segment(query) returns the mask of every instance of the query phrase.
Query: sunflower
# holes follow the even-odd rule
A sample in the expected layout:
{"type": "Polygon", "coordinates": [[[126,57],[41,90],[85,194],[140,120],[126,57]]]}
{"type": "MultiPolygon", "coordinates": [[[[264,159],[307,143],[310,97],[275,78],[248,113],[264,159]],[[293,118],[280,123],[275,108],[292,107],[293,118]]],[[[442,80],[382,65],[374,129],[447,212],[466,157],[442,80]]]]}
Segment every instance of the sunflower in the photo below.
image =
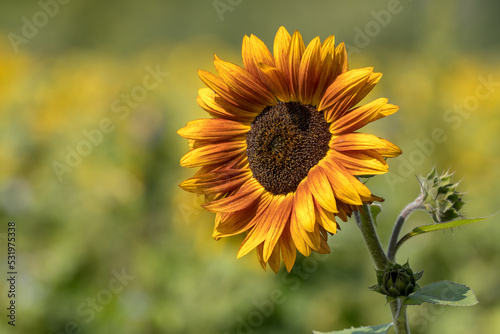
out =
{"type": "Polygon", "coordinates": [[[284,27],[280,27],[274,40],[273,55],[262,41],[254,35],[244,37],[242,48],[243,67],[222,60],[215,55],[214,64],[219,76],[199,69],[199,76],[208,88],[200,88],[197,102],[213,118],[193,120],[177,132],[189,140],[190,150],[181,160],[181,166],[201,168],[193,176],[180,184],[181,189],[205,196],[204,208],[216,214],[213,238],[218,239],[243,233],[247,233],[237,254],[238,259],[255,249],[262,267],[268,263],[274,272],[278,272],[282,257],[288,272],[292,269],[298,251],[308,257],[312,251],[329,254],[328,235],[336,233],[339,228],[336,217],[344,221],[364,203],[384,200],[372,193],[357,177],[387,173],[388,167],[385,158],[398,156],[402,151],[395,145],[374,135],[357,132],[362,126],[398,111],[398,107],[381,98],[364,105],[357,106],[381,78],[381,73],[374,73],[372,67],[348,70],[346,50],[342,42],[336,48],[333,35],[321,43],[319,37],[314,38],[306,47],[298,30],[291,36],[284,27]]]}

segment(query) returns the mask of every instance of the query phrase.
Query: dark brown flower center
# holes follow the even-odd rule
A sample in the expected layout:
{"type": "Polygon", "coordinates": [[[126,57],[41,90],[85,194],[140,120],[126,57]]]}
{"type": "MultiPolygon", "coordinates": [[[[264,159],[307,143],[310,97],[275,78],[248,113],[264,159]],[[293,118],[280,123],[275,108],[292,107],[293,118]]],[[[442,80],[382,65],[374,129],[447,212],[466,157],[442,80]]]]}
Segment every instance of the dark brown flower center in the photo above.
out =
{"type": "Polygon", "coordinates": [[[255,118],[247,135],[247,154],[250,168],[256,180],[268,191],[276,195],[294,192],[299,184],[307,175],[310,169],[318,163],[328,152],[331,135],[329,131],[329,125],[324,118],[323,112],[318,112],[314,107],[296,102],[280,102],[272,107],[267,107],[255,118]]]}

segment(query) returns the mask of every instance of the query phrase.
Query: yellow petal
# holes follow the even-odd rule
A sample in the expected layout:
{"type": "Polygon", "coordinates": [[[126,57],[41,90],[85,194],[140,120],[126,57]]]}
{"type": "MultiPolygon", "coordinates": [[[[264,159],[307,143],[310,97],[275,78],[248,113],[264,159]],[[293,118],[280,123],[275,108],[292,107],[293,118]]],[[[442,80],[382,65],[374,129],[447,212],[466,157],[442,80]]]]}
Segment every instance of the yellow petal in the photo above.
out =
{"type": "Polygon", "coordinates": [[[277,247],[274,248],[272,253],[268,261],[269,265],[273,271],[274,272],[277,274],[279,270],[280,264],[280,248],[278,244],[277,247]]]}
{"type": "Polygon", "coordinates": [[[374,120],[377,120],[390,115],[398,111],[399,110],[399,106],[394,105],[390,104],[387,104],[382,107],[382,108],[379,112],[379,113],[375,118],[374,120]]]}
{"type": "Polygon", "coordinates": [[[232,91],[223,79],[209,72],[201,70],[198,70],[199,77],[204,83],[218,95],[224,99],[228,102],[238,107],[251,111],[258,110],[259,112],[263,110],[266,104],[261,104],[250,102],[245,99],[241,96],[232,91]]]}
{"type": "Polygon", "coordinates": [[[337,212],[336,203],[335,199],[334,192],[326,174],[326,172],[320,163],[312,168],[310,170],[306,180],[306,183],[314,198],[321,206],[331,212],[337,212]]]}
{"type": "Polygon", "coordinates": [[[300,224],[297,220],[295,215],[292,214],[290,224],[290,233],[293,241],[298,251],[304,255],[305,256],[309,256],[311,253],[311,249],[302,236],[300,224]]]}
{"type": "Polygon", "coordinates": [[[311,41],[305,50],[300,63],[298,80],[299,88],[299,99],[302,104],[311,104],[319,80],[322,67],[321,56],[321,45],[319,37],[317,37],[311,41]]]}
{"type": "Polygon", "coordinates": [[[201,205],[207,210],[213,212],[231,212],[243,210],[251,205],[256,201],[260,199],[264,190],[260,184],[254,179],[250,179],[241,186],[241,188],[232,195],[216,200],[203,204],[201,205]]]}
{"type": "Polygon", "coordinates": [[[295,193],[294,200],[294,214],[296,217],[298,223],[306,230],[310,232],[314,232],[314,226],[316,218],[315,215],[313,198],[308,186],[306,183],[308,181],[304,180],[299,184],[295,193]]]}
{"type": "Polygon", "coordinates": [[[361,106],[349,111],[341,117],[337,118],[330,126],[330,132],[335,135],[353,132],[361,128],[367,124],[375,120],[383,106],[389,101],[385,98],[380,98],[365,105],[361,106]]]}
{"type": "Polygon", "coordinates": [[[328,154],[339,164],[346,168],[352,175],[379,175],[388,172],[388,166],[386,162],[379,153],[369,150],[336,152],[335,150],[330,150],[328,154]]]}
{"type": "Polygon", "coordinates": [[[341,117],[346,113],[348,109],[356,105],[363,98],[368,94],[381,77],[381,73],[373,73],[372,68],[364,68],[360,69],[352,70],[338,76],[332,84],[327,89],[323,98],[318,106],[318,110],[325,110],[325,119],[330,123],[341,117]]]}
{"type": "Polygon", "coordinates": [[[334,214],[322,208],[316,203],[315,208],[317,213],[318,219],[319,224],[327,231],[333,234],[335,234],[337,230],[337,225],[334,214]]]}
{"type": "Polygon", "coordinates": [[[285,195],[283,201],[279,205],[278,211],[276,215],[272,218],[265,242],[263,252],[264,260],[267,261],[271,255],[281,236],[284,228],[289,222],[290,218],[290,214],[292,209],[293,203],[293,194],[289,194],[285,195]]]}
{"type": "Polygon", "coordinates": [[[296,248],[292,239],[290,232],[290,227],[288,224],[285,228],[280,239],[280,247],[285,266],[288,272],[290,272],[294,264],[296,257],[296,248]]]}
{"type": "Polygon", "coordinates": [[[331,148],[340,151],[352,151],[373,149],[374,150],[384,150],[387,148],[387,144],[380,138],[376,136],[370,134],[360,133],[349,133],[338,136],[332,139],[329,144],[331,148]]]}
{"type": "Polygon", "coordinates": [[[382,138],[380,138],[381,142],[385,145],[384,146],[376,151],[383,157],[395,157],[399,156],[402,152],[402,150],[397,146],[389,141],[386,140],[382,138]]]}
{"type": "Polygon", "coordinates": [[[300,65],[303,53],[304,53],[305,47],[301,34],[296,30],[292,37],[290,44],[288,55],[288,67],[290,84],[290,88],[294,98],[293,101],[298,101],[299,93],[299,89],[298,85],[299,81],[300,65]]]}
{"type": "Polygon", "coordinates": [[[283,26],[281,26],[277,33],[274,41],[273,50],[276,67],[282,71],[285,75],[288,81],[290,80],[289,75],[288,56],[290,45],[291,40],[291,36],[283,26]]]}
{"type": "Polygon", "coordinates": [[[259,66],[262,63],[273,68],[275,65],[274,59],[271,53],[267,47],[259,38],[252,34],[250,37],[245,36],[243,43],[242,53],[243,55],[243,62],[245,67],[248,71],[254,75],[254,77],[260,79],[261,73],[259,66]]]}
{"type": "Polygon", "coordinates": [[[320,235],[319,230],[320,229],[319,224],[315,224],[315,228],[314,232],[309,232],[303,229],[299,229],[300,234],[303,239],[309,247],[313,250],[317,251],[320,249],[321,245],[321,239],[320,235]]]}
{"type": "Polygon", "coordinates": [[[285,75],[282,71],[277,68],[266,65],[261,63],[260,65],[261,75],[263,80],[275,97],[281,101],[287,102],[290,101],[291,97],[290,89],[288,81],[285,75]]]}
{"type": "Polygon", "coordinates": [[[258,215],[267,208],[267,201],[256,201],[248,207],[240,211],[236,211],[225,213],[219,213],[216,215],[220,217],[220,222],[215,226],[213,236],[222,237],[226,237],[242,233],[248,230],[254,226],[257,221],[253,218],[258,215]]]}
{"type": "Polygon", "coordinates": [[[206,165],[216,165],[235,158],[245,153],[246,149],[246,141],[229,141],[227,142],[204,145],[191,150],[181,158],[180,164],[184,167],[200,167],[206,165]]]}
{"type": "Polygon", "coordinates": [[[321,67],[319,81],[314,93],[313,99],[311,101],[311,105],[317,106],[321,100],[327,87],[333,82],[336,75],[335,50],[335,39],[333,35],[327,38],[323,43],[321,47],[321,67]]]}
{"type": "Polygon", "coordinates": [[[199,96],[197,97],[197,101],[200,106],[212,116],[216,118],[221,118],[250,123],[263,110],[258,108],[252,107],[251,110],[244,109],[229,102],[217,94],[210,88],[201,88],[198,92],[199,96]]]}
{"type": "Polygon", "coordinates": [[[208,194],[213,193],[228,192],[240,186],[253,176],[249,170],[233,169],[226,169],[228,170],[217,171],[195,176],[182,182],[179,186],[184,190],[201,194],[208,194]]]}
{"type": "Polygon", "coordinates": [[[335,62],[335,77],[336,77],[348,71],[348,63],[347,54],[344,42],[342,42],[336,47],[335,52],[335,58],[334,56],[335,62]]]}
{"type": "MultiPolygon", "coordinates": [[[[343,171],[341,166],[337,164],[334,160],[330,159],[325,159],[324,162],[330,167],[325,169],[329,182],[333,185],[333,189],[336,198],[345,203],[355,205],[362,205],[362,201],[358,193],[347,176],[343,171]]],[[[334,211],[338,213],[338,210],[334,211]]]]}
{"type": "Polygon", "coordinates": [[[214,64],[218,73],[230,89],[242,97],[245,101],[259,105],[275,105],[275,99],[270,93],[267,88],[262,86],[259,82],[254,79],[257,78],[245,69],[229,62],[224,61],[216,57],[214,60],[214,64]]]}
{"type": "Polygon", "coordinates": [[[181,136],[188,139],[209,140],[227,140],[228,138],[241,136],[245,137],[244,135],[250,130],[250,126],[235,121],[220,119],[201,119],[188,122],[186,127],[180,129],[176,132],[181,136]]]}
{"type": "Polygon", "coordinates": [[[280,203],[284,200],[284,196],[276,196],[272,195],[267,197],[262,200],[269,201],[269,203],[266,210],[262,211],[258,216],[254,217],[255,221],[254,226],[248,233],[241,245],[237,255],[237,258],[244,256],[260,244],[264,242],[268,236],[268,233],[273,223],[273,219],[275,216],[280,214],[280,203]]]}

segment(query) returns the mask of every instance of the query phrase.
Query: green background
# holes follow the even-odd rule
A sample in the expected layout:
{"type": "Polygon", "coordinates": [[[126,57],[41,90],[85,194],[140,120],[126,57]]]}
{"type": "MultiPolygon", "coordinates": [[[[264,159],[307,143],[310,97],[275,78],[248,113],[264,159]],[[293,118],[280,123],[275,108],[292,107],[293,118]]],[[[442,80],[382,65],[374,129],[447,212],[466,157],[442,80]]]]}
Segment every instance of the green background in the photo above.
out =
{"type": "MultiPolygon", "coordinates": [[[[403,148],[403,156],[389,161],[391,173],[370,179],[368,187],[386,200],[379,218],[380,237],[385,246],[397,213],[419,194],[415,174],[427,174],[430,168],[455,171],[467,203],[462,212],[470,217],[485,216],[498,211],[500,152],[500,70],[499,3],[494,1],[273,1],[95,1],[72,0],[46,9],[53,15],[43,14],[43,5],[32,0],[3,3],[0,16],[0,218],[1,269],[6,274],[7,221],[17,222],[17,327],[6,325],[7,286],[4,278],[0,287],[1,314],[0,333],[307,333],[390,322],[390,313],[383,297],[366,289],[375,283],[373,266],[354,222],[341,223],[342,230],[330,240],[332,255],[297,259],[295,271],[263,272],[253,252],[238,261],[236,255],[242,235],[215,242],[211,237],[215,215],[202,210],[195,195],[183,192],[177,185],[195,172],[178,166],[189,145],[175,133],[190,120],[208,117],[196,103],[197,90],[203,86],[196,69],[213,70],[213,54],[241,65],[241,42],[244,35],[256,34],[270,47],[281,24],[290,32],[299,30],[306,41],[335,34],[337,42],[346,41],[352,68],[371,66],[385,75],[365,101],[387,96],[401,111],[362,130],[388,139],[403,148]],[[79,149],[88,153],[58,176],[53,164],[66,164],[68,152],[79,149]],[[153,90],[141,90],[144,78],[155,68],[167,73],[153,90]],[[85,146],[85,133],[94,133],[95,145],[85,146]],[[132,92],[147,92],[138,100],[130,101],[132,92]],[[123,271],[129,277],[120,283],[115,276],[123,271]],[[104,120],[108,133],[97,130],[104,120]],[[26,21],[40,25],[30,31],[26,21]]],[[[480,224],[414,238],[402,247],[398,260],[425,272],[420,284],[446,279],[467,284],[475,290],[480,303],[472,308],[445,308],[426,304],[408,309],[413,333],[491,333],[500,326],[500,270],[499,217],[480,224]]],[[[423,211],[413,214],[406,229],[432,221],[423,211]]]]}

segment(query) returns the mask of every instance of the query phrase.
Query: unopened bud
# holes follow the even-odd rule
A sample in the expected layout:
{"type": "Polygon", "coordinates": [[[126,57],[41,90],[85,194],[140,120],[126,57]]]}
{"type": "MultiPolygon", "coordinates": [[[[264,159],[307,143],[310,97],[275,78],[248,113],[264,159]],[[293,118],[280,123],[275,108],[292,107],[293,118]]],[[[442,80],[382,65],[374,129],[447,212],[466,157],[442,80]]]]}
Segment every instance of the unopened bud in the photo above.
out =
{"type": "Polygon", "coordinates": [[[442,223],[450,221],[460,217],[459,211],[465,203],[462,201],[463,193],[457,192],[456,189],[460,182],[454,183],[452,181],[453,174],[448,173],[446,172],[439,176],[434,168],[427,177],[420,177],[418,178],[421,188],[422,204],[427,212],[431,215],[435,222],[442,223]]]}

